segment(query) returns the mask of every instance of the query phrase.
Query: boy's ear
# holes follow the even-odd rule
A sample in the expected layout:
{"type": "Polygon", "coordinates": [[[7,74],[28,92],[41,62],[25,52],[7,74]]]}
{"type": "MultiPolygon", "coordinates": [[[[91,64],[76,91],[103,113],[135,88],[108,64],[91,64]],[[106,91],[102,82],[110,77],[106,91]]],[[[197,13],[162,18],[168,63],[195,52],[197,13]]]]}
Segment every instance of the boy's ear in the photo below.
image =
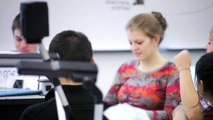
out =
{"type": "Polygon", "coordinates": [[[96,63],[94,59],[95,58],[92,58],[91,63],[95,64],[96,63]]]}
{"type": "Polygon", "coordinates": [[[201,80],[199,80],[199,84],[201,92],[203,93],[203,81],[201,80]]]}

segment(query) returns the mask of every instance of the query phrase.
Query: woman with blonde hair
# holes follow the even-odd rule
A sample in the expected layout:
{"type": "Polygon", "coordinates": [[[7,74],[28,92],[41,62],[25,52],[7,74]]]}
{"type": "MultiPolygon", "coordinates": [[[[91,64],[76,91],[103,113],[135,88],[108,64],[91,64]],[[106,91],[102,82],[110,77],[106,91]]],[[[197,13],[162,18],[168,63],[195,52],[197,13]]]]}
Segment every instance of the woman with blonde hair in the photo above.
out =
{"type": "Polygon", "coordinates": [[[131,19],[128,23],[126,27],[128,39],[130,44],[132,53],[135,55],[136,59],[125,63],[121,65],[117,72],[113,83],[104,99],[105,104],[109,107],[121,103],[126,103],[137,108],[141,108],[139,110],[144,112],[150,119],[159,120],[163,120],[172,119],[172,114],[173,109],[177,106],[180,99],[179,84],[179,75],[174,63],[167,61],[160,53],[158,49],[159,44],[161,43],[164,37],[165,31],[167,27],[167,23],[165,18],[158,12],[153,12],[150,14],[144,13],[137,15],[131,19]]]}

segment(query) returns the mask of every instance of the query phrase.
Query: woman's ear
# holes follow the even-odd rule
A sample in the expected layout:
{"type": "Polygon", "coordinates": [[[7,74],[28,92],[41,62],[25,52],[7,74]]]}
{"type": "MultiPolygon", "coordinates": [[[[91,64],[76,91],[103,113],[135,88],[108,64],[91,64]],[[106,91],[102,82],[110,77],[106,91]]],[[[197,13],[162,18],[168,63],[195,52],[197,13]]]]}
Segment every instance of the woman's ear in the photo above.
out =
{"type": "Polygon", "coordinates": [[[204,81],[200,80],[201,89],[203,92],[203,82],[204,81]]]}
{"type": "Polygon", "coordinates": [[[155,45],[158,46],[160,42],[160,35],[157,34],[157,36],[156,34],[153,40],[155,45]]]}
{"type": "Polygon", "coordinates": [[[201,94],[205,93],[203,91],[203,82],[204,81],[200,80],[198,82],[198,92],[201,94]]]}

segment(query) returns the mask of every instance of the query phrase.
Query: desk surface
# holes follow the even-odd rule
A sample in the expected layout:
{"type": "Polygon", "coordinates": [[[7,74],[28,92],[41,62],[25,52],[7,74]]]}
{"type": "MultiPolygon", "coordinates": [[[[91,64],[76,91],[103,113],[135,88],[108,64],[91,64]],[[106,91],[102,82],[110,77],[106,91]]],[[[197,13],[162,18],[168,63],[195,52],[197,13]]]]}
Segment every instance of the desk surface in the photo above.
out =
{"type": "Polygon", "coordinates": [[[4,97],[0,97],[0,106],[11,105],[23,105],[30,104],[34,104],[42,102],[46,101],[45,100],[45,96],[37,95],[27,95],[23,96],[12,96],[4,97]]]}
{"type": "Polygon", "coordinates": [[[13,100],[13,99],[17,100],[22,99],[20,100],[33,99],[43,99],[46,97],[42,95],[25,95],[23,96],[10,96],[4,97],[0,97],[0,100],[13,100]]]}
{"type": "Polygon", "coordinates": [[[0,99],[1,97],[16,96],[22,96],[37,95],[42,95],[42,91],[40,90],[31,90],[27,89],[13,88],[0,88],[0,99]]]}

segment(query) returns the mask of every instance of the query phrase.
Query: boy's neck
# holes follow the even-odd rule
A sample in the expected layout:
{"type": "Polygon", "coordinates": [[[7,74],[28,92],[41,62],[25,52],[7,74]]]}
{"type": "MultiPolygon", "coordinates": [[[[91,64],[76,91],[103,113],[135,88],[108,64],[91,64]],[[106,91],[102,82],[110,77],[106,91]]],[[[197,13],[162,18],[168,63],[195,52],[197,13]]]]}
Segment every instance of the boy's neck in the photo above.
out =
{"type": "Polygon", "coordinates": [[[82,85],[82,83],[72,81],[72,80],[64,78],[65,77],[59,77],[59,82],[60,80],[61,85],[82,85]]]}

